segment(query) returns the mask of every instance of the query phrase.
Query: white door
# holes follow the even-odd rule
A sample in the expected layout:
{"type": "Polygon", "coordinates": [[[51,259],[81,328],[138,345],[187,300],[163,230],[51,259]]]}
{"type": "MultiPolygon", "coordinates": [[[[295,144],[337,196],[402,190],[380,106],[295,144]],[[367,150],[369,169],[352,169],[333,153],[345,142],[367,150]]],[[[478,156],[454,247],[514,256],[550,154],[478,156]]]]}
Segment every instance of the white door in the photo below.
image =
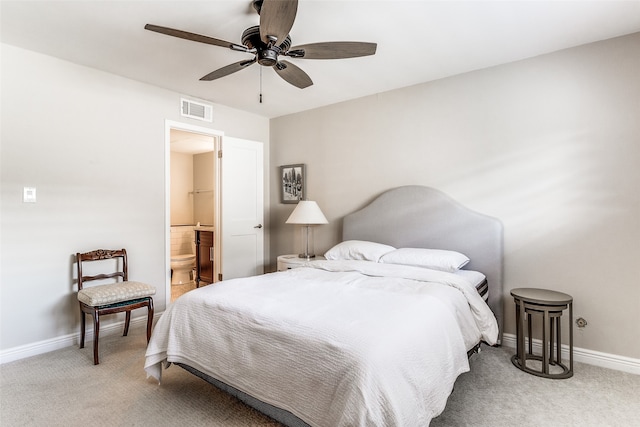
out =
{"type": "Polygon", "coordinates": [[[224,136],[221,145],[222,156],[220,164],[221,172],[221,261],[221,272],[223,280],[262,274],[264,270],[264,227],[263,170],[263,144],[259,142],[240,139],[224,136]]]}

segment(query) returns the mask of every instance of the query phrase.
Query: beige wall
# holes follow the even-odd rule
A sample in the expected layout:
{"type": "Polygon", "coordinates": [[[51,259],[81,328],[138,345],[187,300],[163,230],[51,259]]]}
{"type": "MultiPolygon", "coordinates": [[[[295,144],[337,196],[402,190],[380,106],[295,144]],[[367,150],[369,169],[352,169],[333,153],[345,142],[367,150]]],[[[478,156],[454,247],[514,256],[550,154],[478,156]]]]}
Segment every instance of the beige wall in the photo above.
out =
{"type": "MultiPolygon", "coordinates": [[[[525,60],[271,120],[271,186],[277,190],[277,167],[282,164],[307,163],[307,197],[318,202],[331,224],[316,228],[316,253],[322,253],[341,238],[341,217],[363,206],[383,191],[400,185],[417,184],[436,187],[473,209],[501,219],[505,229],[505,332],[514,333],[514,314],[508,290],[517,287],[544,287],[573,294],[576,315],[588,319],[587,329],[576,331],[575,346],[632,358],[640,358],[639,310],[640,302],[640,85],[640,33],[579,47],[525,60]]],[[[277,191],[271,193],[272,217],[272,263],[278,254],[299,252],[293,226],[283,224],[294,206],[279,204],[277,191]]]]}
{"type": "Polygon", "coordinates": [[[214,156],[213,152],[197,154],[184,153],[172,151],[170,168],[171,172],[171,198],[170,202],[171,216],[171,225],[194,225],[199,222],[203,225],[214,225],[214,191],[215,186],[214,173],[214,156]]]}
{"type": "Polygon", "coordinates": [[[268,154],[268,119],[214,104],[214,122],[210,123],[182,118],[179,114],[180,94],[7,45],[1,44],[2,115],[1,120],[1,193],[0,352],[27,347],[32,351],[67,343],[79,330],[79,312],[75,292],[74,256],[76,252],[99,248],[126,247],[130,255],[130,278],[150,282],[156,286],[155,306],[158,312],[165,309],[165,281],[169,267],[166,257],[165,154],[165,120],[215,129],[231,136],[264,142],[268,154]],[[37,188],[37,204],[21,203],[24,186],[37,188]]]}
{"type": "Polygon", "coordinates": [[[192,196],[194,208],[194,222],[203,225],[213,226],[215,224],[214,219],[214,191],[215,187],[214,168],[214,152],[210,152],[193,155],[193,189],[202,191],[192,196]]]}
{"type": "Polygon", "coordinates": [[[192,193],[194,188],[194,157],[192,154],[176,152],[171,151],[170,156],[170,220],[171,225],[194,225],[194,206],[192,193]]]}

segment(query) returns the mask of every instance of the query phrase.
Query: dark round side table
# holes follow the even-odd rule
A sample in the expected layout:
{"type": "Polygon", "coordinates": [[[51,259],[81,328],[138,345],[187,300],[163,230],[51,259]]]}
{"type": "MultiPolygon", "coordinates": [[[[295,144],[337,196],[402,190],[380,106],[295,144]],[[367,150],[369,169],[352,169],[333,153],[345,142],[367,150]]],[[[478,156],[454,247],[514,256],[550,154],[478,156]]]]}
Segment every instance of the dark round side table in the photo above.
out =
{"type": "Polygon", "coordinates": [[[516,307],[516,321],[517,325],[516,334],[517,343],[516,354],[512,356],[511,360],[514,365],[525,372],[545,378],[561,379],[573,377],[573,299],[570,295],[560,292],[550,290],[534,288],[518,288],[511,291],[516,307]],[[562,363],[561,352],[561,319],[563,311],[569,308],[569,367],[562,363]],[[542,317],[542,356],[533,354],[532,337],[532,318],[535,314],[542,317]],[[527,361],[541,361],[540,371],[527,365],[527,361]],[[527,325],[528,348],[525,352],[525,320],[527,325]],[[550,372],[550,365],[561,368],[561,372],[550,372]]]}

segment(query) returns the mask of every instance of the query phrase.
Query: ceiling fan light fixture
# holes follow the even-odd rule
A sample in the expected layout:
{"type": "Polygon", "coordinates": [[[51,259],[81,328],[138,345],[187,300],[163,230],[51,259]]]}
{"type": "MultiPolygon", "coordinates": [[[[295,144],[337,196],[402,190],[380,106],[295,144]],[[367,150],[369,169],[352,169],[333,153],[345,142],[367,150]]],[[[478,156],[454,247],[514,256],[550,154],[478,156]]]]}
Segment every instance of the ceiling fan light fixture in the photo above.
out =
{"type": "Polygon", "coordinates": [[[268,48],[266,49],[259,49],[257,53],[258,61],[259,65],[267,66],[271,67],[277,63],[278,53],[273,49],[268,48]]]}

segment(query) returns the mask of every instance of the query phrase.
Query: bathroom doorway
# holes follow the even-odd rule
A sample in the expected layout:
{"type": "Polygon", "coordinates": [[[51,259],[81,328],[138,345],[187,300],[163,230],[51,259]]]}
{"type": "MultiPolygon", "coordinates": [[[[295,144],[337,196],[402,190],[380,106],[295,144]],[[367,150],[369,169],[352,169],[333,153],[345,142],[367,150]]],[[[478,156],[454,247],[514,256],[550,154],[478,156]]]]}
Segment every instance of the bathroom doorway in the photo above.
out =
{"type": "Polygon", "coordinates": [[[219,247],[219,236],[215,231],[219,223],[219,169],[217,152],[220,146],[221,133],[212,130],[179,123],[167,123],[167,142],[166,165],[167,174],[166,193],[168,238],[167,253],[167,301],[171,302],[184,293],[196,288],[196,264],[203,266],[196,258],[196,235],[202,236],[206,233],[213,241],[211,253],[207,249],[207,258],[211,260],[210,269],[207,280],[198,282],[201,286],[215,281],[218,276],[220,253],[214,249],[219,247]]]}
{"type": "MultiPolygon", "coordinates": [[[[213,147],[213,219],[212,235],[214,252],[209,258],[213,261],[211,283],[226,279],[262,274],[264,270],[264,208],[264,176],[263,143],[226,136],[221,132],[210,129],[167,120],[165,124],[165,185],[166,299],[168,305],[172,301],[170,232],[172,219],[171,206],[171,144],[171,134],[183,136],[187,139],[205,137],[213,147]]],[[[202,192],[195,188],[192,197],[206,196],[208,189],[202,192]]],[[[201,227],[205,226],[204,220],[197,220],[195,216],[191,222],[196,229],[198,221],[201,227]]]]}

